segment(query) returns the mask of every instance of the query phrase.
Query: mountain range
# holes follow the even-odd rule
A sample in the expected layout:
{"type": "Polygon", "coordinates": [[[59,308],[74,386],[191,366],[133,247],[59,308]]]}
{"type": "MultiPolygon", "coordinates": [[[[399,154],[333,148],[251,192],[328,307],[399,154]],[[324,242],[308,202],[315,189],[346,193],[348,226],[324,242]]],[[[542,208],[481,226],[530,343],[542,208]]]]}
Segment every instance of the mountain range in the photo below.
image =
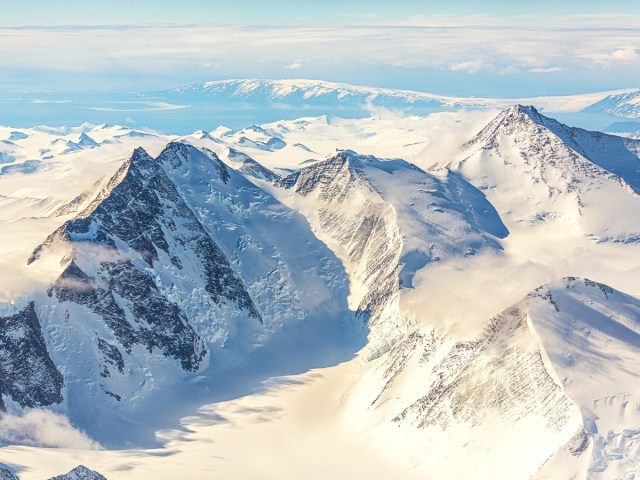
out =
{"type": "MultiPolygon", "coordinates": [[[[529,106],[513,105],[498,113],[446,112],[429,120],[406,118],[343,120],[324,116],[174,136],[105,125],[85,125],[76,129],[0,128],[5,160],[0,174],[0,219],[5,250],[1,266],[12,276],[0,283],[0,407],[11,417],[41,407],[65,417],[108,450],[84,451],[83,461],[112,479],[125,470],[130,477],[175,478],[163,455],[176,466],[201,427],[211,435],[194,475],[204,479],[210,467],[229,477],[249,476],[251,464],[276,477],[270,458],[297,441],[295,422],[300,407],[288,388],[298,388],[311,411],[309,449],[327,432],[338,431],[348,439],[347,456],[355,453],[363,435],[380,479],[394,470],[399,478],[625,478],[640,473],[637,439],[639,428],[640,301],[637,280],[640,269],[640,141],[566,126],[529,106]],[[245,463],[223,461],[225,439],[232,439],[233,415],[259,414],[244,440],[260,439],[261,452],[247,448],[245,463]],[[438,124],[459,125],[463,137],[435,143],[438,124]],[[275,402],[259,409],[233,404],[244,396],[275,402]],[[284,383],[256,392],[261,380],[286,375],[284,383]],[[198,410],[204,417],[194,420],[191,412],[211,402],[229,412],[198,410]],[[174,429],[183,417],[186,431],[164,438],[156,432],[174,429]]],[[[314,84],[216,82],[170,92],[177,98],[229,95],[246,100],[339,101],[443,102],[447,100],[314,84]]],[[[35,460],[45,449],[0,448],[1,461],[44,472],[52,468],[35,460]]],[[[291,472],[305,478],[305,467],[291,464],[291,472]]]]}

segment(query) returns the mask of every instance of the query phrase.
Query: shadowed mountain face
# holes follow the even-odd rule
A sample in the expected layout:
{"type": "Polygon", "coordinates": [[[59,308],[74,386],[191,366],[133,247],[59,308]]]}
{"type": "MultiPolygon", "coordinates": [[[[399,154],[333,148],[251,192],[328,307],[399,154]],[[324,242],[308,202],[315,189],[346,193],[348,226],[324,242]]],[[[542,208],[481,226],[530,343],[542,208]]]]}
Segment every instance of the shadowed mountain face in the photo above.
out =
{"type": "Polygon", "coordinates": [[[61,390],[63,386],[63,378],[50,358],[42,332],[40,322],[36,314],[33,302],[29,302],[23,309],[14,314],[0,317],[0,410],[6,410],[1,396],[5,396],[20,405],[27,407],[33,407],[56,404],[62,402],[61,390]]]}
{"type": "MultiPolygon", "coordinates": [[[[283,366],[275,357],[287,358],[286,349],[297,351],[296,343],[307,344],[311,339],[294,340],[307,329],[317,329],[324,323],[326,332],[309,351],[309,362],[323,361],[319,352],[327,348],[339,357],[352,354],[363,327],[349,326],[352,315],[346,306],[347,287],[343,269],[328,250],[312,235],[305,220],[223,163],[212,152],[172,142],[155,159],[138,148],[84,212],[55,230],[27,261],[32,267],[43,261],[60,265],[60,274],[46,292],[39,292],[24,310],[2,317],[5,337],[1,343],[5,359],[0,366],[2,392],[23,407],[63,403],[71,417],[84,426],[99,411],[139,412],[147,399],[199,372],[233,370],[261,358],[263,370],[271,363],[283,366]],[[258,352],[274,338],[275,345],[258,352]],[[79,402],[85,403],[81,409],[71,407],[79,402]],[[275,344],[286,350],[277,353],[275,344]]],[[[308,365],[305,359],[296,368],[308,365]]]]}
{"type": "MultiPolygon", "coordinates": [[[[206,438],[207,469],[223,439],[245,440],[241,432],[286,432],[299,428],[306,437],[309,425],[320,430],[333,421],[341,433],[394,449],[399,463],[427,478],[608,478],[636,469],[640,396],[640,300],[606,285],[562,272],[588,264],[575,275],[618,268],[625,279],[634,276],[640,235],[638,142],[568,127],[519,104],[502,112],[464,145],[462,154],[445,169],[426,171],[409,162],[341,150],[324,160],[272,160],[290,154],[304,135],[255,125],[233,135],[197,133],[167,145],[155,158],[138,148],[98,193],[91,189],[73,204],[88,208],[56,229],[55,216],[46,217],[54,231],[31,255],[28,268],[53,270],[51,285],[0,311],[0,405],[12,414],[26,408],[48,406],[109,447],[143,443],[171,423],[157,420],[190,416],[182,430],[162,431],[169,450],[153,450],[148,457],[166,455],[168,463],[194,452],[180,446],[206,438]],[[253,395],[260,381],[280,374],[288,377],[267,392],[253,395]],[[216,409],[193,410],[213,401],[216,409]]],[[[98,480],[103,477],[81,466],[57,479],[98,480]]],[[[78,137],[88,156],[103,146],[78,137]]],[[[259,455],[283,449],[265,443],[259,455]]],[[[320,121],[309,135],[326,134],[320,121]]],[[[253,461],[254,451],[237,449],[253,461]]],[[[374,146],[376,132],[366,142],[374,146]]]]}
{"type": "MultiPolygon", "coordinates": [[[[178,360],[184,370],[194,371],[198,369],[207,352],[203,342],[191,325],[185,312],[167,298],[155,280],[154,264],[160,263],[160,256],[167,258],[177,274],[187,266],[197,273],[203,289],[213,305],[229,300],[259,323],[260,315],[238,276],[223,253],[206,232],[164,171],[161,165],[139,148],[116,175],[117,185],[102,194],[105,198],[75,220],[65,223],[45,244],[45,248],[51,248],[53,242],[68,241],[74,252],[65,260],[69,263],[53,286],[53,294],[60,303],[73,303],[102,318],[115,339],[103,339],[111,357],[121,358],[119,347],[130,353],[135,345],[140,345],[150,352],[156,347],[166,356],[178,360]]],[[[110,376],[110,364],[104,365],[103,374],[110,376]]],[[[187,148],[176,144],[167,148],[187,148]]],[[[224,182],[226,170],[220,170],[224,182]]]]}
{"type": "Polygon", "coordinates": [[[367,349],[371,359],[382,354],[407,333],[408,324],[399,313],[398,295],[401,287],[412,288],[416,271],[458,258],[491,252],[497,254],[501,249],[498,239],[506,237],[508,232],[494,209],[481,192],[454,173],[436,177],[403,160],[389,160],[343,151],[328,160],[314,164],[280,180],[275,184],[296,194],[295,202],[309,219],[316,234],[335,250],[351,275],[351,306],[369,317],[372,331],[367,349]]]}

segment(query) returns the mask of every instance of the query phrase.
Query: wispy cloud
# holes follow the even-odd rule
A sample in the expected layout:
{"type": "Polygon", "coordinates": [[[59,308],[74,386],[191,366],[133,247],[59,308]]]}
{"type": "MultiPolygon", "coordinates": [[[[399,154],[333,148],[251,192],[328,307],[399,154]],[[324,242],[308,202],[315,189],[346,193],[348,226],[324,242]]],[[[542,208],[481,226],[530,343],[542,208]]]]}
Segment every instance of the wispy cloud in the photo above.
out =
{"type": "Polygon", "coordinates": [[[284,65],[285,70],[307,69],[316,76],[341,80],[340,75],[354,77],[367,68],[387,69],[390,79],[400,69],[408,76],[411,69],[429,69],[434,71],[501,76],[517,73],[539,78],[541,73],[562,72],[567,75],[593,70],[598,76],[603,65],[611,69],[611,79],[632,78],[634,73],[640,75],[638,52],[640,45],[640,17],[631,15],[585,15],[514,18],[499,18],[485,15],[465,16],[414,17],[388,24],[367,23],[348,26],[289,25],[280,26],[190,25],[82,27],[46,27],[0,28],[0,60],[5,78],[14,76],[12,84],[21,84],[19,76],[35,70],[57,73],[46,79],[63,77],[71,81],[74,73],[106,81],[131,79],[132,89],[140,79],[177,77],[208,79],[214,65],[217,76],[247,75],[257,77],[268,77],[283,70],[282,58],[295,59],[284,65]]]}
{"type": "Polygon", "coordinates": [[[0,415],[0,442],[12,444],[57,448],[70,448],[84,450],[93,450],[101,448],[98,443],[90,439],[87,435],[73,427],[67,417],[42,409],[30,409],[19,415],[15,415],[4,413],[0,415]]]}
{"type": "Polygon", "coordinates": [[[303,63],[305,63],[301,60],[297,60],[285,66],[286,69],[293,70],[301,69],[303,67],[303,63]]]}
{"type": "Polygon", "coordinates": [[[453,71],[464,71],[472,74],[477,72],[483,69],[487,68],[487,66],[483,60],[472,60],[469,61],[453,64],[449,67],[453,71]]]}
{"type": "Polygon", "coordinates": [[[537,67],[529,69],[529,72],[536,73],[550,73],[559,72],[565,70],[561,67],[537,67]]]}
{"type": "MultiPolygon", "coordinates": [[[[180,109],[189,108],[189,105],[183,105],[173,104],[162,102],[143,102],[144,107],[86,107],[87,109],[92,110],[100,111],[123,112],[138,112],[151,111],[174,110],[180,109]]],[[[122,102],[116,102],[119,103],[124,103],[122,102]]]]}

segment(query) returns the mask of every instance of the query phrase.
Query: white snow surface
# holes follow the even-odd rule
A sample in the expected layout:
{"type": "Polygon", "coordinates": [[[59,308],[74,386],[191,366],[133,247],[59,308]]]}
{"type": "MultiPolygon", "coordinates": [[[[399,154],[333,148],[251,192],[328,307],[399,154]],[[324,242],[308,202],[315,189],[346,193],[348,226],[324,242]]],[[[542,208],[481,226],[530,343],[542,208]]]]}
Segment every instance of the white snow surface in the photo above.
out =
{"type": "MultiPolygon", "coordinates": [[[[250,237],[254,243],[232,262],[256,297],[274,298],[263,280],[270,258],[294,259],[276,263],[286,286],[280,297],[295,297],[303,311],[341,312],[351,322],[343,306],[323,307],[323,289],[339,288],[350,311],[369,310],[369,343],[354,359],[300,373],[285,366],[304,357],[304,346],[284,361],[283,375],[258,384],[260,378],[240,370],[235,382],[251,385],[184,414],[179,424],[157,432],[159,447],[110,450],[46,449],[16,445],[0,448],[0,459],[18,469],[23,480],[46,478],[82,463],[110,478],[177,478],[187,470],[192,478],[443,478],[576,478],[613,479],[640,476],[640,375],[637,370],[640,332],[640,215],[638,142],[564,127],[522,106],[501,112],[449,112],[420,117],[381,113],[365,119],[349,120],[323,116],[249,127],[238,132],[222,128],[178,138],[198,148],[169,174],[230,260],[234,258],[238,238],[250,237]],[[206,179],[213,151],[236,172],[225,186],[206,179]],[[342,262],[346,278],[334,266],[318,286],[317,252],[324,248],[342,262]],[[247,158],[283,179],[274,183],[261,169],[242,170],[247,158]],[[273,228],[274,222],[288,222],[289,228],[273,228]],[[312,234],[298,241],[306,227],[312,234]]],[[[12,272],[0,285],[7,312],[17,307],[59,275],[59,262],[42,262],[36,274],[23,264],[30,253],[51,231],[87,206],[133,149],[142,143],[155,157],[170,139],[159,135],[139,136],[118,127],[82,127],[78,129],[0,129],[0,136],[15,144],[0,148],[20,167],[0,174],[3,272],[12,272]],[[98,144],[71,152],[50,147],[58,138],[78,144],[83,131],[98,144]],[[80,195],[61,215],[52,214],[80,195]]],[[[274,330],[280,326],[282,299],[271,303],[274,330]]],[[[186,393],[192,385],[211,381],[196,375],[178,384],[186,393]]],[[[163,383],[159,370],[146,379],[163,383]]],[[[283,82],[274,93],[291,94],[283,82]]],[[[144,420],[163,413],[159,406],[144,420]]],[[[315,84],[308,95],[322,95],[315,84]]]]}

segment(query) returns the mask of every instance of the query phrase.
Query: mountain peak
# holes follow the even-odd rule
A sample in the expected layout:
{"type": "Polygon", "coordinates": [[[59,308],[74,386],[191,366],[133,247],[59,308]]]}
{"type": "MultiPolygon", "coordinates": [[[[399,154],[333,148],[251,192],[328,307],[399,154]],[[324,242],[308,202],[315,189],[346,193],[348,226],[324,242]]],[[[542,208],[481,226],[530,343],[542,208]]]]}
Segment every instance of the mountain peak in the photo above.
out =
{"type": "Polygon", "coordinates": [[[83,465],[79,465],[67,473],[65,474],[53,477],[49,480],[107,480],[104,476],[97,472],[88,468],[83,465]]]}
{"type": "Polygon", "coordinates": [[[186,164],[190,163],[191,159],[199,159],[206,162],[210,162],[215,166],[220,179],[225,184],[229,181],[230,175],[225,164],[221,161],[216,153],[207,148],[197,148],[190,144],[179,141],[173,141],[167,144],[156,160],[161,162],[165,162],[170,165],[172,169],[177,169],[186,164]]]}
{"type": "Polygon", "coordinates": [[[462,148],[469,148],[475,146],[480,146],[483,148],[490,148],[496,145],[496,138],[499,133],[505,133],[510,134],[518,130],[533,128],[537,126],[544,126],[551,120],[541,115],[535,107],[516,104],[502,111],[485,127],[467,143],[462,148]]]}

